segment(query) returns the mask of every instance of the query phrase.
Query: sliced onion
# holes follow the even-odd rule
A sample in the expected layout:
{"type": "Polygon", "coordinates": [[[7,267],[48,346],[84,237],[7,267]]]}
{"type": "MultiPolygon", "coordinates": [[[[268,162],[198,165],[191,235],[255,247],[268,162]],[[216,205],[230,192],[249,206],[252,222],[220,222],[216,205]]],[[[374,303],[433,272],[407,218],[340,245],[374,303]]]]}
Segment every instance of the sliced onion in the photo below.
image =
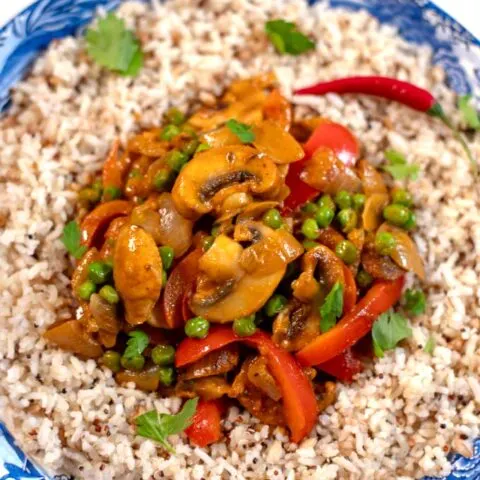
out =
{"type": "Polygon", "coordinates": [[[119,324],[116,313],[116,307],[105,300],[98,294],[94,293],[90,298],[89,307],[90,307],[90,311],[99,329],[111,333],[117,333],[119,330],[119,324]]]}

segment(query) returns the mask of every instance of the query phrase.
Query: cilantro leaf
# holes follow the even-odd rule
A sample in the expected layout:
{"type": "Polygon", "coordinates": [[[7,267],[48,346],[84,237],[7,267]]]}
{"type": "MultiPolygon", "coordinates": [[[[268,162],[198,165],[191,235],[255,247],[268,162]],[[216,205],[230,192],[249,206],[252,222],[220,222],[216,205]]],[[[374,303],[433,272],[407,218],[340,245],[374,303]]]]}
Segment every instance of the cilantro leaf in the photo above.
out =
{"type": "Polygon", "coordinates": [[[140,356],[149,344],[149,336],[144,332],[140,330],[134,330],[128,333],[130,338],[127,342],[127,347],[124,352],[123,356],[127,359],[131,359],[140,356]]]}
{"type": "Polygon", "coordinates": [[[391,174],[394,179],[399,180],[410,178],[411,180],[417,180],[420,168],[417,164],[408,164],[404,155],[399,152],[392,149],[390,149],[384,152],[385,157],[388,162],[388,164],[382,167],[383,170],[391,174]]]}
{"type": "Polygon", "coordinates": [[[302,33],[298,31],[295,24],[281,19],[278,19],[265,22],[265,31],[271,42],[279,53],[283,54],[298,55],[307,51],[315,48],[315,44],[312,40],[302,33]]]}
{"type": "Polygon", "coordinates": [[[81,232],[79,227],[76,221],[71,221],[64,227],[62,236],[61,240],[67,250],[71,255],[77,259],[81,258],[86,251],[87,247],[81,244],[81,232]]]}
{"type": "Polygon", "coordinates": [[[432,335],[430,335],[424,347],[424,352],[428,354],[432,355],[436,345],[435,337],[432,335]]]}
{"type": "Polygon", "coordinates": [[[167,440],[167,436],[180,433],[190,426],[198,404],[198,397],[186,401],[180,412],[175,415],[163,414],[159,413],[155,410],[152,410],[136,417],[135,422],[137,429],[137,434],[146,438],[152,439],[158,442],[163,446],[171,453],[175,453],[174,449],[167,440]]]}
{"type": "Polygon", "coordinates": [[[383,357],[384,351],[394,349],[400,341],[411,336],[412,335],[412,331],[408,325],[407,319],[402,315],[391,310],[381,315],[380,315],[373,325],[372,331],[372,335],[374,346],[374,352],[377,357],[383,357]]]}
{"type": "Polygon", "coordinates": [[[425,294],[420,290],[407,289],[404,295],[403,300],[404,306],[407,312],[415,316],[419,315],[424,313],[426,309],[426,301],[425,294]]]}
{"type": "Polygon", "coordinates": [[[87,52],[92,59],[102,66],[110,70],[129,76],[135,76],[143,65],[143,54],[141,51],[139,42],[132,32],[126,28],[124,21],[111,12],[105,17],[100,19],[96,30],[91,28],[87,30],[85,35],[87,52]]]}
{"type": "Polygon", "coordinates": [[[319,310],[321,316],[320,325],[321,331],[324,333],[331,329],[335,325],[336,321],[341,315],[343,311],[343,285],[337,281],[328,294],[319,310]]]}
{"type": "Polygon", "coordinates": [[[472,95],[465,95],[458,98],[458,107],[462,114],[465,121],[469,127],[476,130],[480,130],[480,119],[477,111],[471,101],[472,99],[472,95]]]}
{"type": "Polygon", "coordinates": [[[251,127],[234,119],[229,119],[226,123],[227,128],[240,139],[242,143],[252,143],[255,139],[255,135],[252,130],[251,127]]]}

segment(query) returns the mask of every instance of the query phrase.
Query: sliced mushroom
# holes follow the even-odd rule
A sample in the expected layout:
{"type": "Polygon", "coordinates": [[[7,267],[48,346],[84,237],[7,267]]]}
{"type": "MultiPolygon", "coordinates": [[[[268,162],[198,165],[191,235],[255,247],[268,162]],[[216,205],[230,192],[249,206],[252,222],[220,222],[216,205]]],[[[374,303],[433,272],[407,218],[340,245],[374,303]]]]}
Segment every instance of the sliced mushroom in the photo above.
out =
{"type": "Polygon", "coordinates": [[[425,272],[423,262],[414,242],[407,233],[403,230],[384,222],[378,230],[378,233],[385,232],[391,233],[395,239],[395,246],[393,252],[389,255],[397,265],[405,270],[414,272],[421,280],[425,280],[425,272]]]}
{"type": "Polygon", "coordinates": [[[302,159],[305,155],[304,151],[300,144],[296,141],[294,137],[291,135],[275,122],[271,120],[266,120],[253,127],[255,138],[253,142],[254,146],[273,159],[276,163],[283,164],[288,164],[302,159]]]}
{"type": "Polygon", "coordinates": [[[90,298],[89,305],[89,309],[96,326],[96,331],[98,331],[98,337],[100,341],[105,347],[110,348],[115,344],[117,335],[120,329],[120,322],[117,313],[116,306],[109,303],[98,294],[94,293],[90,298]]]}
{"type": "Polygon", "coordinates": [[[211,148],[216,147],[221,147],[231,145],[238,145],[242,143],[238,136],[233,133],[229,128],[223,126],[204,133],[201,137],[202,143],[207,143],[211,148]]]}
{"type": "Polygon", "coordinates": [[[388,256],[378,254],[373,241],[369,240],[366,243],[361,256],[361,262],[365,270],[374,278],[389,280],[395,280],[405,274],[405,270],[401,268],[388,256]]]}
{"type": "Polygon", "coordinates": [[[242,184],[245,190],[257,194],[264,194],[275,188],[280,180],[279,173],[273,161],[266,156],[258,155],[256,150],[247,146],[241,145],[215,148],[199,153],[182,169],[175,183],[172,193],[176,208],[184,217],[195,220],[200,216],[210,212],[214,207],[214,198],[221,190],[236,184],[242,184]]]}
{"type": "Polygon", "coordinates": [[[365,160],[361,160],[358,164],[357,169],[359,175],[362,182],[363,190],[366,196],[369,196],[373,194],[387,194],[387,188],[384,181],[383,177],[379,171],[375,167],[365,160]]]}
{"type": "Polygon", "coordinates": [[[388,194],[384,193],[374,193],[367,197],[362,215],[362,220],[363,228],[368,232],[373,232],[378,228],[382,221],[382,213],[384,208],[388,205],[389,199],[388,194]]]}
{"type": "Polygon", "coordinates": [[[274,378],[270,372],[267,364],[264,358],[260,356],[257,356],[249,362],[247,373],[248,380],[257,388],[274,401],[278,401],[282,398],[282,394],[274,378]]]}
{"type": "Polygon", "coordinates": [[[162,263],[158,249],[151,235],[141,228],[134,225],[127,225],[121,231],[116,242],[114,254],[114,279],[115,285],[124,303],[126,320],[130,324],[137,325],[145,322],[150,318],[152,310],[160,295],[162,284],[162,263]]]}

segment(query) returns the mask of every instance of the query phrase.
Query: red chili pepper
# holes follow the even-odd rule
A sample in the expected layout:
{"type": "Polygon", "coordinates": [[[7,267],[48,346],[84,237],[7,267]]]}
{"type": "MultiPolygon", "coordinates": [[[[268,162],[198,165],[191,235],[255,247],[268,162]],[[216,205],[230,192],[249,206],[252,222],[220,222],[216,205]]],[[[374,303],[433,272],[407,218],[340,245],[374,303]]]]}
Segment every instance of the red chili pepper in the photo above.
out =
{"type": "Polygon", "coordinates": [[[317,416],[317,406],[314,392],[310,382],[294,357],[289,353],[276,345],[265,332],[259,331],[248,337],[237,336],[230,326],[214,326],[205,339],[197,339],[187,338],[182,341],[176,350],[175,363],[176,367],[182,367],[203,357],[210,352],[235,342],[241,342],[257,348],[266,361],[273,376],[277,382],[282,393],[285,418],[291,432],[291,440],[297,443],[309,433],[315,424],[317,416]]]}
{"type": "Polygon", "coordinates": [[[317,366],[317,368],[325,372],[341,381],[349,383],[353,380],[354,375],[362,371],[363,369],[363,364],[353,353],[349,348],[345,352],[317,366]]]}
{"type": "Polygon", "coordinates": [[[400,298],[405,278],[401,277],[394,281],[377,281],[351,311],[344,316],[333,328],[319,336],[295,355],[303,366],[312,366],[324,363],[340,354],[353,345],[371,330],[373,323],[378,316],[393,306],[400,298]]]}
{"type": "Polygon", "coordinates": [[[301,205],[309,201],[318,195],[318,191],[301,180],[300,176],[304,168],[305,164],[319,147],[327,147],[332,149],[340,160],[347,165],[354,165],[359,156],[359,147],[355,138],[347,128],[339,124],[331,122],[321,122],[315,129],[307,141],[304,145],[305,157],[301,160],[290,164],[285,182],[290,190],[290,195],[285,199],[282,213],[287,214],[291,212],[301,205]]]}
{"type": "Polygon", "coordinates": [[[206,401],[200,400],[197,406],[196,412],[189,427],[185,431],[187,436],[193,444],[204,447],[219,440],[221,436],[221,430],[220,426],[221,418],[221,414],[223,409],[222,402],[219,400],[206,401]]]}
{"type": "Polygon", "coordinates": [[[347,94],[353,93],[370,95],[392,100],[407,106],[415,110],[426,113],[433,117],[439,118],[444,124],[450,128],[456,139],[460,142],[473,166],[476,172],[477,165],[467,144],[445,113],[442,107],[431,93],[410,83],[393,78],[380,76],[354,76],[324,82],[320,82],[314,85],[296,90],[294,94],[303,95],[323,95],[328,93],[347,94]]]}

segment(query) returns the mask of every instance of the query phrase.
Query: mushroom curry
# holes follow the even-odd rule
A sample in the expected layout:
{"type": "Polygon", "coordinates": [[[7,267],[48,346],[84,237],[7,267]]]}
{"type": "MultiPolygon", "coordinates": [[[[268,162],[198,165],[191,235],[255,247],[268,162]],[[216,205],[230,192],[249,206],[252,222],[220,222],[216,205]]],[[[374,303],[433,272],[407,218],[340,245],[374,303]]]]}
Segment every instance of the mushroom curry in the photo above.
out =
{"type": "Polygon", "coordinates": [[[167,112],[162,126],[136,134],[123,146],[115,140],[105,161],[102,174],[78,194],[78,217],[65,228],[63,241],[77,263],[72,276],[72,292],[78,306],[76,318],[53,325],[43,336],[61,348],[83,357],[92,358],[113,371],[118,384],[133,384],[141,390],[188,399],[199,397],[207,416],[206,428],[191,429],[193,442],[203,446],[219,439],[222,404],[236,402],[264,423],[287,428],[294,443],[311,433],[319,413],[335,400],[335,381],[350,382],[372,355],[380,356],[408,335],[406,319],[391,309],[401,298],[405,272],[413,272],[421,279],[425,278],[421,259],[408,232],[416,228],[411,195],[363,158],[356,138],[345,127],[321,117],[295,119],[291,104],[281,95],[273,75],[269,74],[233,82],[215,104],[201,107],[188,116],[174,108],[167,112]]]}

